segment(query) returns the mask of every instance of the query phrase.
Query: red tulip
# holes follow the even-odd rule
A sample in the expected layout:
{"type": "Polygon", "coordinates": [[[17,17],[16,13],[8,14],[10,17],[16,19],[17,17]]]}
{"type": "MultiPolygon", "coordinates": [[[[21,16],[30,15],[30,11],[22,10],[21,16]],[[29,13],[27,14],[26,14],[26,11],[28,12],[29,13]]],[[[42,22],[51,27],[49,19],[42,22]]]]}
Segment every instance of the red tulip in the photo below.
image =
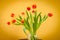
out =
{"type": "Polygon", "coordinates": [[[10,25],[10,22],[7,22],[8,25],[10,25]]]}
{"type": "Polygon", "coordinates": [[[27,10],[30,11],[32,9],[29,7],[27,7],[27,10]]]}
{"type": "Polygon", "coordinates": [[[48,13],[48,16],[51,17],[54,15],[52,13],[48,13]]]}
{"type": "Polygon", "coordinates": [[[35,9],[37,7],[34,3],[34,5],[32,5],[32,8],[35,9]]]}
{"type": "Polygon", "coordinates": [[[11,17],[14,17],[14,13],[13,14],[12,12],[11,17]]]}
{"type": "Polygon", "coordinates": [[[36,12],[34,11],[33,9],[32,13],[36,12]]]}
{"type": "Polygon", "coordinates": [[[21,23],[24,23],[24,20],[21,20],[21,23]]]}
{"type": "Polygon", "coordinates": [[[26,13],[22,12],[22,16],[23,15],[26,13]]]}
{"type": "Polygon", "coordinates": [[[12,20],[12,23],[15,23],[16,21],[17,20],[12,20]]]}

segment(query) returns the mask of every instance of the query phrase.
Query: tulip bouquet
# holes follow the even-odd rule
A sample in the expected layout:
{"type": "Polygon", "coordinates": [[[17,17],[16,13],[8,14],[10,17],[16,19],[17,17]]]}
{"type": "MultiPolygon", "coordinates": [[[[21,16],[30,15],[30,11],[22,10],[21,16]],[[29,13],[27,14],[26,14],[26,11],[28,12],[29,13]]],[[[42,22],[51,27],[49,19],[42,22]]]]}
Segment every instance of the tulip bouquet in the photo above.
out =
{"type": "MultiPolygon", "coordinates": [[[[48,13],[48,15],[44,15],[44,16],[43,18],[41,14],[43,13],[41,12],[40,11],[37,15],[37,11],[36,8],[37,8],[36,4],[33,4],[32,7],[27,7],[27,8],[26,12],[22,12],[21,14],[24,15],[26,13],[27,17],[23,19],[19,14],[19,18],[17,18],[13,20],[12,21],[13,24],[16,25],[23,25],[24,26],[23,30],[26,35],[27,35],[26,32],[26,30],[28,30],[31,36],[30,35],[30,40],[37,40],[35,34],[36,36],[36,32],[37,30],[40,26],[47,18],[52,16],[52,13],[48,13]],[[32,9],[34,10],[31,10],[32,9]]],[[[11,17],[14,17],[14,13],[13,14],[12,12],[11,17]]],[[[10,23],[12,22],[7,22],[8,25],[12,24],[10,23]]]]}

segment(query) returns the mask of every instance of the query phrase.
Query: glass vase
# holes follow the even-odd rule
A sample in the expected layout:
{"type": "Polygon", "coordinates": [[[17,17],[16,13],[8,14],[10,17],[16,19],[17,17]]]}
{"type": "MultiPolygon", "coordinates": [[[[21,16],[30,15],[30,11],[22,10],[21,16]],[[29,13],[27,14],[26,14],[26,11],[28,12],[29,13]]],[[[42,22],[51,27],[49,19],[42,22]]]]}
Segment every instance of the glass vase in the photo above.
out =
{"type": "Polygon", "coordinates": [[[33,35],[29,34],[28,36],[28,40],[37,40],[37,35],[33,35]]]}

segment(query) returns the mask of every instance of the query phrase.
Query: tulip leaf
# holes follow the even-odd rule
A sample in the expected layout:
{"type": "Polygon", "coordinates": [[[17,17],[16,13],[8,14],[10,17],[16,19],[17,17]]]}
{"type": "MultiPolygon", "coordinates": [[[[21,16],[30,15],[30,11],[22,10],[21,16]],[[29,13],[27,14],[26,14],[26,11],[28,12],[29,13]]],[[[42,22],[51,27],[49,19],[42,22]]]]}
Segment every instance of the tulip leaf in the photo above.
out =
{"type": "MultiPolygon", "coordinates": [[[[42,21],[42,17],[40,13],[40,20],[39,20],[39,26],[42,21]]],[[[41,13],[41,12],[40,12],[41,13]]]]}
{"type": "Polygon", "coordinates": [[[30,26],[28,22],[27,23],[26,19],[24,19],[24,25],[26,28],[26,29],[30,30],[30,26]]]}
{"type": "Polygon", "coordinates": [[[27,11],[26,12],[28,19],[29,17],[29,15],[27,11]]]}
{"type": "Polygon", "coordinates": [[[42,18],[41,13],[43,12],[40,12],[37,17],[39,16],[39,18],[40,16],[39,23],[37,23],[36,31],[38,28],[39,28],[42,22],[42,18]]]}
{"type": "Polygon", "coordinates": [[[22,18],[19,14],[20,21],[22,18]]]}
{"type": "Polygon", "coordinates": [[[21,23],[17,21],[17,22],[13,24],[17,25],[23,25],[21,23]]]}
{"type": "Polygon", "coordinates": [[[45,15],[44,15],[42,23],[43,22],[49,17],[45,15]]]}
{"type": "Polygon", "coordinates": [[[28,30],[29,30],[28,25],[27,27],[26,23],[24,23],[24,27],[28,30]]]}
{"type": "Polygon", "coordinates": [[[16,24],[14,25],[22,25],[20,24],[14,23],[16,24]]]}
{"type": "Polygon", "coordinates": [[[33,23],[34,31],[35,33],[36,31],[39,26],[37,26],[41,24],[39,22],[38,24],[38,19],[41,15],[41,11],[36,17],[35,19],[35,23],[33,23]]]}
{"type": "Polygon", "coordinates": [[[26,28],[24,26],[23,30],[26,35],[27,35],[26,30],[26,28]]]}
{"type": "Polygon", "coordinates": [[[16,18],[16,20],[20,21],[20,19],[16,18]]]}
{"type": "Polygon", "coordinates": [[[37,11],[35,11],[34,21],[33,26],[33,30],[35,34],[36,31],[37,24],[38,22],[37,15],[37,11]]]}
{"type": "Polygon", "coordinates": [[[32,19],[32,14],[30,12],[30,22],[31,26],[30,24],[31,28],[33,24],[31,23],[33,22],[32,19]]]}

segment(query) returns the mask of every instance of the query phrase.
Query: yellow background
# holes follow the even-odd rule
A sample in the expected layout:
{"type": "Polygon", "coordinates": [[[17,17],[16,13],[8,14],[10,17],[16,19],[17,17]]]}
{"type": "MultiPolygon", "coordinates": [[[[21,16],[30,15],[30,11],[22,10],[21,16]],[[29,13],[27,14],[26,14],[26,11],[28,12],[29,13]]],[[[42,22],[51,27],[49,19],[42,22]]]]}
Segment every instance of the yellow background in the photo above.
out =
{"type": "MultiPolygon", "coordinates": [[[[27,6],[30,6],[30,8],[32,4],[37,4],[37,8],[38,12],[41,12],[41,10],[43,15],[42,16],[45,14],[48,14],[50,11],[53,15],[53,17],[49,18],[43,23],[42,23],[41,27],[37,30],[37,34],[36,32],[38,38],[45,40],[59,40],[60,33],[59,35],[60,31],[59,32],[60,28],[60,24],[59,26],[60,20],[60,9],[59,11],[60,8],[59,3],[60,1],[56,0],[51,1],[53,0],[0,0],[0,40],[15,40],[27,38],[27,37],[24,33],[22,29],[23,29],[23,28],[22,24],[21,26],[11,25],[9,26],[5,23],[12,20],[13,19],[15,19],[10,17],[11,13],[14,13],[15,14],[15,18],[18,17],[19,13],[21,16],[21,12],[25,11],[27,6]]],[[[25,16],[24,15],[24,17],[25,17],[25,16]]],[[[28,34],[28,31],[27,32],[28,34]]]]}

